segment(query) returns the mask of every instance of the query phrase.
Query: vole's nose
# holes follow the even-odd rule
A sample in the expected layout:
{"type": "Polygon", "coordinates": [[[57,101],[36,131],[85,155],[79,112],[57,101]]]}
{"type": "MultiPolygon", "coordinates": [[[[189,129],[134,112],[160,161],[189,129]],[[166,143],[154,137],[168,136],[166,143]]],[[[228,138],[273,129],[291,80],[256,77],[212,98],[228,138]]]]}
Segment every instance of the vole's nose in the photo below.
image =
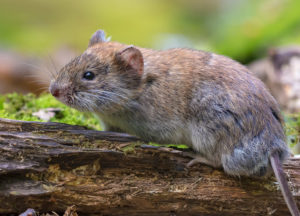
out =
{"type": "Polygon", "coordinates": [[[55,97],[59,97],[60,95],[60,91],[57,85],[55,84],[51,84],[50,87],[50,93],[55,97]]]}
{"type": "Polygon", "coordinates": [[[58,89],[55,89],[52,94],[54,97],[59,97],[60,94],[58,89]]]}

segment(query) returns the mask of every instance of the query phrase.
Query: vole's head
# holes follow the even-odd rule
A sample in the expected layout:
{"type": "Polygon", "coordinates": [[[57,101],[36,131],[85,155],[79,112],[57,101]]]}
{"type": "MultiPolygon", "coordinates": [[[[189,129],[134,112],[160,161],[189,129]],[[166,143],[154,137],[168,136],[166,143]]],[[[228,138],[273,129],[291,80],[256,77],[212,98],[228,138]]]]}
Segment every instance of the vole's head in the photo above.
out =
{"type": "Polygon", "coordinates": [[[120,110],[126,105],[128,101],[134,99],[138,92],[141,82],[144,66],[142,53],[136,48],[132,46],[128,46],[113,42],[110,42],[106,39],[103,30],[99,30],[91,37],[88,49],[81,55],[77,57],[63,67],[51,82],[50,89],[51,94],[59,100],[67,105],[82,111],[103,112],[112,112],[120,110]]]}

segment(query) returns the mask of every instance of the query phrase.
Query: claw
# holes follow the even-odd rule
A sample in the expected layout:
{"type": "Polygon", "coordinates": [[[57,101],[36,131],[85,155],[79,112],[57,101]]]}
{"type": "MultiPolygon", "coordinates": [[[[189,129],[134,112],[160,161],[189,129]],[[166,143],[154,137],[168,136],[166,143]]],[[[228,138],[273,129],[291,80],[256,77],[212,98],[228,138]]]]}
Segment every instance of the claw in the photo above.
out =
{"type": "Polygon", "coordinates": [[[200,163],[204,163],[203,162],[196,158],[191,160],[186,164],[187,169],[188,168],[189,168],[196,164],[200,163]]]}
{"type": "Polygon", "coordinates": [[[186,165],[187,168],[189,168],[195,165],[196,164],[203,164],[211,166],[213,166],[212,163],[205,158],[197,154],[191,153],[185,153],[184,156],[187,156],[193,159],[189,161],[186,165]]]}

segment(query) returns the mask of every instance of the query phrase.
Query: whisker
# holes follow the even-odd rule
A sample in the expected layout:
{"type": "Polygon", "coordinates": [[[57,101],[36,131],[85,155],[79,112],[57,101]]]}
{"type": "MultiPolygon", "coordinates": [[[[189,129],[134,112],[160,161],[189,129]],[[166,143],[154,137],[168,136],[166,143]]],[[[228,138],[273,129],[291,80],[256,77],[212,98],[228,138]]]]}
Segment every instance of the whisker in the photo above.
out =
{"type": "Polygon", "coordinates": [[[35,91],[40,92],[40,91],[44,92],[48,92],[49,90],[49,88],[45,87],[42,87],[35,89],[35,91]]]}
{"type": "Polygon", "coordinates": [[[123,100],[129,100],[129,98],[120,94],[113,92],[101,90],[89,90],[85,92],[78,92],[74,93],[74,99],[73,103],[74,107],[75,107],[83,111],[88,110],[94,112],[101,112],[104,108],[105,107],[109,108],[111,103],[115,104],[119,104],[123,100]]]}
{"type": "Polygon", "coordinates": [[[100,93],[103,97],[104,95],[102,94],[106,94],[107,97],[107,95],[110,96],[116,96],[124,99],[126,100],[130,99],[127,97],[114,92],[102,90],[89,90],[89,92],[94,93],[96,93],[100,95],[100,93]]]}
{"type": "Polygon", "coordinates": [[[21,62],[17,64],[19,65],[23,65],[28,66],[35,69],[43,71],[45,68],[39,67],[41,66],[31,64],[26,62],[21,62]]]}
{"type": "Polygon", "coordinates": [[[56,77],[54,76],[58,74],[58,70],[54,62],[52,57],[49,55],[48,56],[53,67],[55,71],[55,73],[53,77],[56,77]]]}
{"type": "Polygon", "coordinates": [[[77,107],[82,107],[84,108],[80,110],[84,111],[88,110],[92,112],[95,111],[94,104],[84,98],[78,98],[78,96],[77,95],[73,96],[75,97],[76,101],[80,101],[80,104],[76,103],[77,107]]]}
{"type": "Polygon", "coordinates": [[[48,61],[44,62],[43,67],[44,67],[46,72],[50,79],[55,79],[55,78],[57,74],[55,70],[56,70],[53,65],[50,65],[53,63],[48,63],[51,61],[47,60],[48,61]]]}
{"type": "Polygon", "coordinates": [[[27,80],[28,84],[36,86],[45,87],[43,88],[48,88],[50,85],[49,81],[38,79],[30,79],[28,82],[27,80]]]}
{"type": "Polygon", "coordinates": [[[34,69],[40,72],[42,72],[42,74],[40,73],[35,72],[37,71],[33,71],[33,73],[27,73],[23,75],[25,76],[41,79],[42,76],[44,78],[43,74],[44,76],[45,74],[48,78],[49,81],[52,77],[53,79],[51,71],[45,67],[40,67],[42,66],[34,65],[29,63],[23,62],[21,62],[17,64],[20,66],[20,65],[24,65],[34,69]]]}
{"type": "Polygon", "coordinates": [[[94,98],[96,100],[103,99],[104,100],[108,100],[114,103],[118,103],[113,99],[105,96],[100,95],[96,95],[88,93],[85,93],[86,96],[90,98],[94,98]]]}

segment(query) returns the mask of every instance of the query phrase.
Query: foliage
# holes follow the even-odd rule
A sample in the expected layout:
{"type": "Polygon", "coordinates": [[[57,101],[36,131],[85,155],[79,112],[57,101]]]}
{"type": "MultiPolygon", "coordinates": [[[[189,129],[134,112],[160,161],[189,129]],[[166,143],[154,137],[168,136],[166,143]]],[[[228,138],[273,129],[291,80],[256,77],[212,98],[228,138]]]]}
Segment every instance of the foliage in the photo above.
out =
{"type": "Polygon", "coordinates": [[[299,14],[300,1],[296,0],[252,0],[250,1],[242,1],[236,2],[230,7],[226,7],[219,16],[218,22],[214,26],[214,30],[212,34],[214,46],[217,52],[225,54],[245,63],[255,58],[265,55],[268,48],[281,45],[295,43],[300,43],[300,38],[299,36],[300,30],[299,26],[300,22],[300,12],[299,14]]]}
{"type": "MultiPolygon", "coordinates": [[[[173,36],[180,35],[187,39],[192,47],[220,53],[231,57],[242,62],[247,63],[255,58],[265,55],[267,49],[273,46],[284,45],[294,43],[300,43],[300,15],[299,11],[300,5],[300,0],[243,0],[239,1],[209,0],[196,1],[192,0],[130,0],[126,1],[120,0],[114,0],[106,1],[102,0],[78,1],[58,1],[18,0],[14,1],[2,0],[0,10],[0,43],[5,44],[18,50],[41,53],[48,55],[52,50],[64,44],[82,50],[86,48],[90,36],[95,30],[100,28],[105,29],[112,39],[125,43],[148,47],[161,48],[161,35],[169,34],[164,43],[170,43],[173,36]]],[[[171,46],[181,46],[180,42],[171,46]]]]}

